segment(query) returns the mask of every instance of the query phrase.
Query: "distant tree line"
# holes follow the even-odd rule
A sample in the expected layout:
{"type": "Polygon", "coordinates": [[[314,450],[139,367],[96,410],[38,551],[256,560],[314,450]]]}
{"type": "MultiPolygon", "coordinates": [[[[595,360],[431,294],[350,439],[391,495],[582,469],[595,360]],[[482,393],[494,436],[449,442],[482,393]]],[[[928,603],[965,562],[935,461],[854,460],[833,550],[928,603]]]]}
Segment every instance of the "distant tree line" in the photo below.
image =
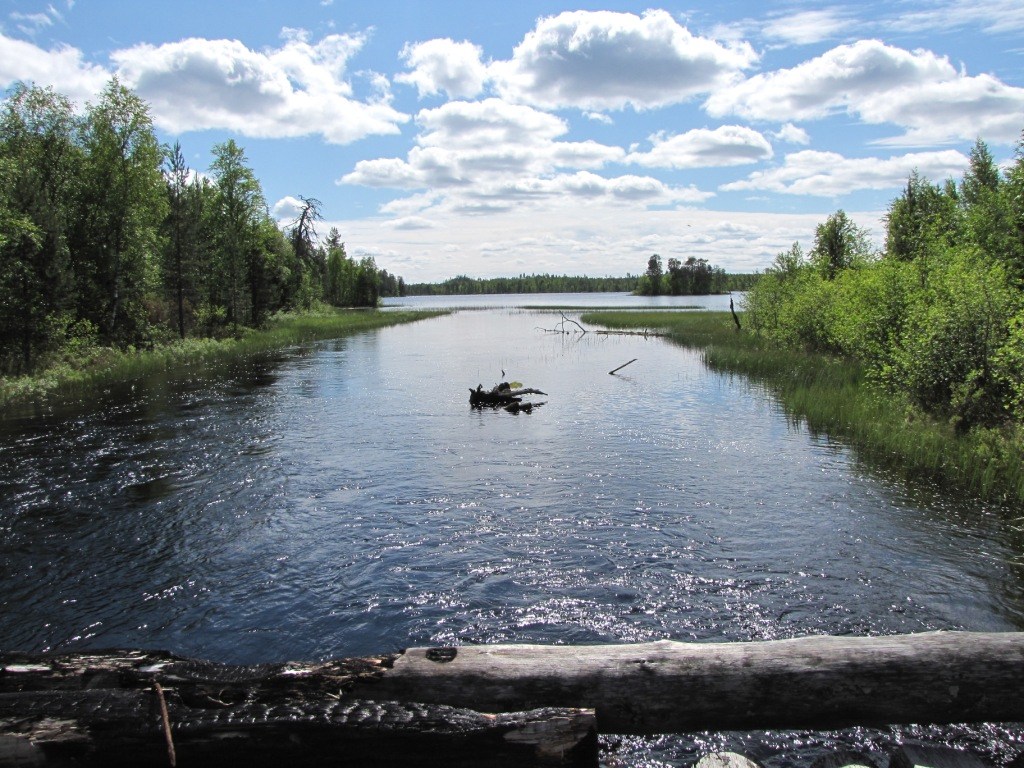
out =
{"type": "MultiPolygon", "coordinates": [[[[1024,140],[1017,146],[1015,162],[1002,172],[984,142],[979,140],[971,151],[969,166],[961,180],[934,184],[914,171],[901,194],[887,208],[885,248],[876,252],[865,233],[840,209],[817,227],[813,248],[806,255],[797,243],[781,254],[747,297],[748,325],[761,335],[785,344],[849,356],[861,360],[874,384],[964,431],[978,428],[981,436],[1003,427],[1018,440],[1024,439],[1024,140]]],[[[984,450],[1001,450],[995,441],[984,450]]]]}
{"type": "Polygon", "coordinates": [[[640,277],[636,291],[641,295],[653,296],[662,295],[707,295],[749,290],[760,276],[755,274],[727,274],[723,268],[711,265],[705,258],[688,257],[684,262],[676,258],[669,258],[665,267],[659,254],[655,254],[650,257],[645,273],[640,277]]]}
{"type": "Polygon", "coordinates": [[[637,276],[628,275],[624,277],[594,277],[544,274],[534,275],[521,274],[517,277],[477,278],[458,276],[439,283],[411,283],[405,287],[406,295],[457,295],[490,294],[555,293],[610,292],[629,292],[634,290],[638,280],[637,276]]]}
{"type": "MultiPolygon", "coordinates": [[[[643,289],[650,284],[648,275],[638,276],[628,274],[624,277],[596,277],[542,274],[538,275],[521,274],[517,277],[505,277],[481,279],[459,276],[437,283],[412,283],[404,286],[405,295],[449,295],[611,292],[623,292],[651,294],[643,289]]],[[[703,277],[690,283],[678,280],[674,283],[664,278],[658,283],[665,286],[659,293],[671,294],[673,287],[680,289],[676,295],[738,291],[745,291],[757,281],[759,274],[727,274],[717,268],[712,271],[711,291],[692,290],[695,281],[699,289],[704,287],[703,277]]],[[[689,259],[679,274],[689,276],[698,260],[689,259]]],[[[679,262],[670,258],[670,267],[679,262]]],[[[705,266],[707,261],[699,260],[705,266]]]]}
{"type": "Polygon", "coordinates": [[[242,150],[232,139],[213,147],[213,161],[204,175],[188,168],[179,145],[161,146],[156,138],[147,104],[114,78],[95,102],[78,115],[68,97],[50,90],[18,83],[8,92],[0,110],[0,375],[30,373],[57,357],[87,345],[144,346],[186,335],[222,335],[261,324],[274,312],[305,309],[321,301],[340,306],[375,306],[379,296],[400,293],[402,280],[379,270],[371,257],[357,261],[348,257],[336,229],[320,245],[314,228],[321,219],[319,200],[304,197],[298,219],[283,232],[272,220],[259,183],[242,150]]]}

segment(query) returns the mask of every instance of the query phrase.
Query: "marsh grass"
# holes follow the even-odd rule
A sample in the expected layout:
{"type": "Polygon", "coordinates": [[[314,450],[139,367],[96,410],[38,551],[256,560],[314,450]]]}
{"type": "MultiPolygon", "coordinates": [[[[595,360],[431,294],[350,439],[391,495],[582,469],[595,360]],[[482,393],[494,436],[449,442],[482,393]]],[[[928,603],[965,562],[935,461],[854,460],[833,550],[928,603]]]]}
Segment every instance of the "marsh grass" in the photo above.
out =
{"type": "Polygon", "coordinates": [[[121,350],[95,345],[82,345],[62,356],[37,374],[13,378],[0,378],[0,408],[16,403],[57,394],[69,394],[117,381],[130,380],[162,371],[229,361],[274,349],[437,316],[445,311],[392,311],[323,309],[312,313],[278,315],[271,319],[266,328],[257,330],[241,328],[238,336],[220,339],[206,338],[188,338],[142,350],[132,348],[121,350]]]}
{"type": "Polygon", "coordinates": [[[981,498],[1015,506],[1024,503],[1024,434],[1020,427],[976,429],[960,434],[949,424],[932,419],[897,396],[881,390],[866,379],[864,368],[855,361],[774,346],[745,331],[738,333],[728,312],[659,313],[598,312],[584,313],[580,322],[620,329],[655,329],[667,332],[674,342],[701,350],[704,361],[714,371],[744,375],[763,384],[778,397],[790,418],[802,419],[813,432],[828,434],[851,444],[863,459],[895,469],[908,478],[930,480],[951,489],[965,490],[981,498]]]}

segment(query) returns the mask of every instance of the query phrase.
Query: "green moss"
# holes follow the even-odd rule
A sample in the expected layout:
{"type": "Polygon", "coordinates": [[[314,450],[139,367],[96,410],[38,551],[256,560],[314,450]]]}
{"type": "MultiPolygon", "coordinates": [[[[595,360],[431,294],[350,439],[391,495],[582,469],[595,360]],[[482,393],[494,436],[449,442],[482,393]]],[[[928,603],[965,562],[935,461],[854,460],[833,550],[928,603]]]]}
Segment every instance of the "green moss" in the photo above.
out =
{"type": "Polygon", "coordinates": [[[172,369],[234,359],[269,350],[437,316],[445,313],[440,311],[324,310],[315,313],[285,314],[274,317],[263,330],[241,329],[240,336],[224,339],[188,338],[159,345],[150,350],[121,350],[93,345],[80,348],[33,375],[0,379],[0,407],[23,401],[55,395],[172,369]]]}
{"type": "Polygon", "coordinates": [[[867,380],[864,367],[854,360],[776,346],[745,331],[738,333],[728,312],[660,313],[589,312],[581,317],[581,322],[622,329],[655,329],[667,332],[674,342],[701,350],[704,361],[712,370],[745,375],[765,384],[776,395],[789,415],[805,420],[811,430],[836,436],[848,442],[866,460],[899,470],[907,477],[928,479],[952,489],[965,490],[981,498],[1011,504],[1024,503],[1024,432],[1020,427],[976,428],[961,434],[951,424],[931,418],[899,396],[884,391],[867,380]]]}

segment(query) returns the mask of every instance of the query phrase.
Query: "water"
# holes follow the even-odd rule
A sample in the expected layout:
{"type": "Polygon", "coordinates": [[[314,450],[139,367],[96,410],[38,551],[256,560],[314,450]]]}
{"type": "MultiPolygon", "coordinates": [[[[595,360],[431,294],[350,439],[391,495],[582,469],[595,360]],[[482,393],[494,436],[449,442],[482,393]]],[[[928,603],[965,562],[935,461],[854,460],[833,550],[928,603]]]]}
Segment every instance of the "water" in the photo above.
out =
{"type": "MultiPolygon", "coordinates": [[[[791,422],[770,394],[740,378],[708,372],[696,353],[653,338],[551,334],[559,313],[491,308],[296,348],[233,365],[188,372],[189,378],[154,377],[107,389],[80,402],[15,412],[0,422],[0,648],[34,651],[121,647],[166,648],[188,655],[236,663],[368,654],[424,644],[510,642],[571,643],[637,642],[663,638],[720,642],[827,634],[902,633],[933,629],[1020,630],[1024,625],[1024,539],[1011,514],[904,482],[859,463],[846,447],[791,422]],[[467,388],[498,382],[505,376],[549,393],[531,415],[469,409],[467,388]],[[638,360],[613,377],[607,372],[634,357],[638,360]]],[[[845,732],[841,734],[721,734],[624,740],[615,751],[620,765],[683,765],[708,746],[745,747],[772,765],[841,743],[870,748],[904,738],[957,742],[1006,760],[1016,754],[1018,730],[993,728],[845,732]]]]}

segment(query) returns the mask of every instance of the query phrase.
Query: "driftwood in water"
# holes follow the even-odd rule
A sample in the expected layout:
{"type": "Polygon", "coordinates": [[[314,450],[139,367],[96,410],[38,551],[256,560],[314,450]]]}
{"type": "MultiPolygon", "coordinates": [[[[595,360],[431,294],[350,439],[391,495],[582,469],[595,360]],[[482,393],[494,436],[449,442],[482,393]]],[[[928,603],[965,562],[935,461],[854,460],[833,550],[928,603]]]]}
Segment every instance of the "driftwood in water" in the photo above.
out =
{"type": "Polygon", "coordinates": [[[356,659],[310,665],[292,664],[235,667],[148,653],[116,653],[61,656],[0,655],[0,765],[35,765],[158,766],[179,765],[314,766],[334,764],[401,766],[431,765],[498,766],[596,763],[596,735],[592,711],[550,708],[492,715],[446,705],[359,699],[350,694],[355,680],[367,682],[380,674],[394,658],[356,659]]]}
{"type": "Polygon", "coordinates": [[[409,649],[381,677],[355,685],[358,691],[395,699],[412,698],[488,710],[520,709],[547,706],[579,706],[595,709],[600,732],[638,734],[711,730],[787,728],[824,729],[906,723],[946,723],[1024,720],[1024,633],[980,633],[940,632],[890,637],[814,637],[777,641],[741,643],[685,643],[666,641],[635,645],[584,646],[489,645],[458,648],[447,663],[435,662],[427,649],[409,649]]]}
{"type": "Polygon", "coordinates": [[[501,382],[490,390],[485,392],[480,384],[475,390],[470,388],[470,405],[477,408],[486,407],[500,407],[513,412],[525,411],[530,413],[534,407],[538,407],[544,403],[523,403],[522,398],[528,394],[547,395],[543,391],[531,388],[521,388],[513,389],[508,382],[501,382]]]}
{"type": "Polygon", "coordinates": [[[634,358],[625,363],[610,371],[609,370],[609,375],[614,375],[620,370],[631,364],[638,359],[634,358]]]}
{"type": "Polygon", "coordinates": [[[664,337],[668,335],[667,333],[645,329],[640,331],[614,330],[603,330],[595,331],[596,334],[601,335],[635,336],[650,337],[664,337]]]}

